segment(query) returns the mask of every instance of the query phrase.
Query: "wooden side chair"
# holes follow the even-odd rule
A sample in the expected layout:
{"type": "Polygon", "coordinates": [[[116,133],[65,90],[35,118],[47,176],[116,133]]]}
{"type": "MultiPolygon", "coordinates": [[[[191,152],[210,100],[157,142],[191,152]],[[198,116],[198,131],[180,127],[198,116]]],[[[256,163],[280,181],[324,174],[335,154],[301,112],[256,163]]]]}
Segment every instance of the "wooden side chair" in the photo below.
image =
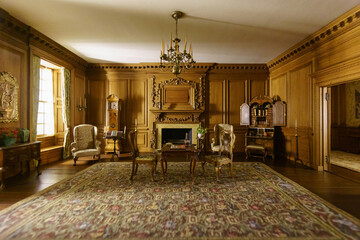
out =
{"type": "Polygon", "coordinates": [[[230,169],[230,173],[232,177],[234,177],[233,172],[232,166],[233,162],[233,151],[235,144],[235,139],[236,139],[235,135],[232,131],[222,130],[220,133],[219,144],[220,142],[219,152],[218,154],[205,156],[205,157],[202,163],[203,172],[204,174],[205,170],[204,167],[206,163],[210,163],[211,164],[215,167],[217,183],[219,180],[219,172],[220,172],[223,165],[229,165],[230,169]]]}
{"type": "Polygon", "coordinates": [[[130,145],[132,152],[132,171],[130,179],[132,182],[134,175],[138,174],[137,173],[139,163],[140,164],[147,164],[152,168],[151,173],[151,177],[152,181],[156,181],[154,179],[154,175],[156,168],[157,162],[157,158],[155,154],[151,154],[140,155],[139,152],[137,145],[137,131],[133,130],[129,132],[128,137],[130,145]]]}

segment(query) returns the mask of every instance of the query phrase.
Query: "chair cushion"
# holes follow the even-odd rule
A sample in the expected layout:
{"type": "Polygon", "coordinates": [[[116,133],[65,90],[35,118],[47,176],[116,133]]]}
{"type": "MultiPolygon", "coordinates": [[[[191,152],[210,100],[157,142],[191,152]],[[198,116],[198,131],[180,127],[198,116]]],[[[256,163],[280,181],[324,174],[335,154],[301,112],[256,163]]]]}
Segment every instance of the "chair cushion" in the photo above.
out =
{"type": "Polygon", "coordinates": [[[206,160],[208,160],[212,162],[222,163],[231,161],[231,159],[225,156],[215,155],[207,155],[209,156],[205,156],[206,160]]]}
{"type": "Polygon", "coordinates": [[[265,147],[260,145],[247,145],[246,148],[248,149],[261,150],[265,150],[265,147]]]}
{"type": "Polygon", "coordinates": [[[146,155],[140,155],[135,158],[135,160],[144,161],[154,161],[156,157],[156,156],[152,154],[148,154],[146,155]]]}
{"type": "Polygon", "coordinates": [[[80,157],[91,156],[100,154],[100,151],[97,149],[87,149],[85,150],[81,150],[74,152],[73,151],[73,156],[76,157],[80,157]]]}

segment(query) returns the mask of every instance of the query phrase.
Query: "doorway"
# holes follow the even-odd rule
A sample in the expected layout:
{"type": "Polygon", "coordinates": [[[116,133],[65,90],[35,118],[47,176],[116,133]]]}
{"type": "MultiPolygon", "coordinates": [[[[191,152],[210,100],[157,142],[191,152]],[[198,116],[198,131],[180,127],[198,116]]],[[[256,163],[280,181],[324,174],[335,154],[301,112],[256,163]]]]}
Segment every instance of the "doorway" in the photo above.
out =
{"type": "Polygon", "coordinates": [[[334,86],[330,88],[324,88],[324,93],[328,91],[328,107],[323,107],[324,125],[324,156],[326,161],[328,162],[323,164],[328,166],[328,170],[337,174],[341,172],[346,174],[351,173],[356,173],[360,174],[360,80],[356,81],[334,86]],[[329,138],[326,138],[326,121],[328,125],[327,127],[329,138]],[[326,139],[328,139],[329,143],[326,143],[326,139]],[[349,172],[344,172],[345,169],[349,172]],[[326,159],[327,155],[329,159],[326,159]]]}

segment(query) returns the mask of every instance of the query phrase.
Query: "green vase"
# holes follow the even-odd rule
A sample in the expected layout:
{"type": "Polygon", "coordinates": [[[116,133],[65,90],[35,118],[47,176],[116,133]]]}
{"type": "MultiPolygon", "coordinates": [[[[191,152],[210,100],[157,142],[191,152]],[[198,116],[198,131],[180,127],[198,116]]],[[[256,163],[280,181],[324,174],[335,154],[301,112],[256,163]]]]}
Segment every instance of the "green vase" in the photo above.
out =
{"type": "Polygon", "coordinates": [[[3,137],[1,140],[1,146],[9,146],[13,145],[16,141],[16,138],[10,137],[12,138],[8,137],[3,137]]]}
{"type": "Polygon", "coordinates": [[[19,133],[20,135],[20,139],[22,143],[28,142],[29,140],[30,131],[25,128],[22,128],[19,133]]]}

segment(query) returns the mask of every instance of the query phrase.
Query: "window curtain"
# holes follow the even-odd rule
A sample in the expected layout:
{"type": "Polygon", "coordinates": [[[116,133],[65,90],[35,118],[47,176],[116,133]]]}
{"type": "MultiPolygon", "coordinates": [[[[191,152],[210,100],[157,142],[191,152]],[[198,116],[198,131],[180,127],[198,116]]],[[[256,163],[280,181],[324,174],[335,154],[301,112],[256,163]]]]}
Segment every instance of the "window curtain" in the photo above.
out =
{"type": "Polygon", "coordinates": [[[70,110],[71,106],[71,74],[70,70],[66,69],[67,68],[62,68],[61,71],[61,85],[62,107],[62,111],[64,126],[65,126],[64,141],[63,159],[67,159],[71,157],[70,144],[71,144],[70,133],[71,124],[70,119],[71,114],[70,110]]]}
{"type": "Polygon", "coordinates": [[[40,70],[40,57],[36,56],[33,56],[32,69],[32,93],[33,91],[31,103],[32,104],[32,108],[31,129],[31,133],[30,140],[32,141],[36,141],[37,135],[37,120],[38,112],[39,94],[39,90],[40,70]]]}

